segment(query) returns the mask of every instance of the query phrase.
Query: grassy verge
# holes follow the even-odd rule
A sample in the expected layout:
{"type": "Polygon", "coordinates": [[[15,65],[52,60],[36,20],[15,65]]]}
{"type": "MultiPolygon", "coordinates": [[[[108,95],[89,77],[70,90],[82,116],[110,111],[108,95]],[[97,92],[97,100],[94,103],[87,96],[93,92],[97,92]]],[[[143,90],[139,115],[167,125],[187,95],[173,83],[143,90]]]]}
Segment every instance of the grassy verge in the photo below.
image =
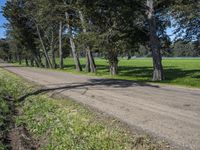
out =
{"type": "Polygon", "coordinates": [[[2,91],[0,89],[0,150],[4,150],[6,148],[3,142],[3,139],[8,129],[7,130],[6,121],[6,117],[10,112],[7,104],[4,100],[2,95],[2,91]]]}
{"type": "Polygon", "coordinates": [[[29,86],[26,84],[22,84],[21,80],[17,77],[15,75],[11,74],[4,70],[0,69],[0,150],[5,150],[10,148],[6,147],[9,145],[5,145],[5,141],[4,141],[10,129],[10,127],[9,125],[12,119],[12,109],[9,104],[11,102],[9,101],[8,101],[10,97],[17,98],[22,91],[23,91],[29,86]]]}
{"type": "MultiPolygon", "coordinates": [[[[121,128],[115,120],[111,119],[105,119],[96,115],[84,107],[69,100],[49,98],[47,95],[38,95],[27,98],[23,104],[18,104],[20,111],[20,115],[16,117],[16,125],[18,126],[25,125],[28,130],[38,142],[40,149],[47,150],[91,150],[127,150],[131,149],[146,150],[155,150],[168,149],[166,144],[162,142],[153,142],[148,136],[134,135],[132,134],[125,129],[121,128]]],[[[12,95],[15,99],[24,93],[31,90],[31,85],[16,76],[1,69],[0,70],[0,83],[3,90],[12,95]]],[[[2,103],[0,107],[3,107],[5,114],[8,110],[6,104],[2,103]]],[[[0,114],[4,117],[4,112],[0,114]]]]}

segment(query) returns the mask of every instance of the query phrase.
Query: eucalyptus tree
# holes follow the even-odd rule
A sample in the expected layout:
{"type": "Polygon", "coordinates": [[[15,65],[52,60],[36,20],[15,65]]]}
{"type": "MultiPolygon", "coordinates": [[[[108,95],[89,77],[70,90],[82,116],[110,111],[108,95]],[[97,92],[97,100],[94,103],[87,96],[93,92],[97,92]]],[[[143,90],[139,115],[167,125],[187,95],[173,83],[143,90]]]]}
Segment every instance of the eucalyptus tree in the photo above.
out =
{"type": "Polygon", "coordinates": [[[41,61],[40,52],[35,43],[35,39],[36,37],[34,33],[37,31],[29,24],[29,18],[25,15],[26,13],[23,8],[24,4],[23,6],[23,1],[12,0],[14,1],[7,1],[6,5],[3,9],[4,15],[7,19],[9,21],[8,30],[10,34],[9,34],[8,38],[12,38],[16,40],[19,45],[21,45],[21,47],[23,47],[32,54],[32,58],[38,66],[43,66],[41,61]]]}
{"type": "Polygon", "coordinates": [[[56,63],[55,50],[56,45],[58,42],[58,32],[59,24],[57,20],[55,7],[56,3],[57,2],[54,3],[53,1],[45,0],[36,0],[34,1],[26,0],[25,4],[25,8],[28,15],[31,19],[32,25],[36,28],[39,41],[43,50],[46,62],[46,67],[55,68],[57,67],[56,63]],[[50,57],[51,55],[51,59],[50,61],[50,57]]]}
{"type": "Polygon", "coordinates": [[[82,71],[82,67],[80,62],[78,53],[76,47],[74,37],[77,31],[76,30],[77,24],[76,26],[77,20],[78,18],[76,14],[77,14],[77,13],[73,6],[73,1],[71,0],[63,0],[64,6],[68,9],[65,12],[66,23],[67,29],[68,34],[67,34],[69,38],[71,48],[73,57],[74,59],[75,66],[77,71],[82,71]]]}
{"type": "Polygon", "coordinates": [[[153,69],[154,67],[153,76],[153,80],[162,80],[164,79],[164,75],[162,63],[161,50],[161,44],[160,42],[163,37],[166,37],[166,28],[169,27],[174,24],[175,32],[175,33],[179,33],[178,36],[182,36],[182,38],[189,40],[189,41],[199,39],[200,37],[200,19],[199,21],[200,15],[200,2],[197,0],[146,0],[147,11],[147,16],[149,31],[150,46],[151,48],[153,60],[153,69]]]}
{"type": "MultiPolygon", "coordinates": [[[[104,54],[106,59],[108,59],[110,72],[112,76],[113,75],[117,74],[118,70],[118,56],[123,53],[128,49],[133,48],[140,38],[136,34],[137,33],[141,32],[137,25],[140,22],[137,20],[136,14],[140,11],[138,6],[136,4],[139,2],[136,0],[135,1],[129,0],[120,0],[114,2],[110,0],[96,0],[98,1],[93,0],[89,1],[83,0],[79,0],[80,6],[82,13],[87,18],[88,22],[83,22],[82,18],[82,24],[89,28],[89,32],[92,34],[87,34],[91,36],[90,39],[94,38],[98,41],[92,40],[87,41],[92,41],[96,44],[98,44],[99,50],[104,54]],[[135,39],[129,39],[135,36],[137,36],[135,39]]],[[[87,42],[90,43],[92,42],[87,42]]],[[[81,17],[81,13],[80,14],[81,17]]],[[[89,40],[89,36],[88,37],[89,40]]]]}
{"type": "MultiPolygon", "coordinates": [[[[91,47],[89,44],[84,44],[85,46],[84,45],[86,53],[85,56],[86,54],[86,66],[85,70],[88,72],[94,72],[92,73],[96,72],[96,65],[92,54],[91,47]]],[[[83,33],[87,35],[88,33],[87,27],[86,24],[87,19],[85,19],[83,14],[81,10],[79,10],[79,15],[81,23],[83,29],[83,33]]]]}

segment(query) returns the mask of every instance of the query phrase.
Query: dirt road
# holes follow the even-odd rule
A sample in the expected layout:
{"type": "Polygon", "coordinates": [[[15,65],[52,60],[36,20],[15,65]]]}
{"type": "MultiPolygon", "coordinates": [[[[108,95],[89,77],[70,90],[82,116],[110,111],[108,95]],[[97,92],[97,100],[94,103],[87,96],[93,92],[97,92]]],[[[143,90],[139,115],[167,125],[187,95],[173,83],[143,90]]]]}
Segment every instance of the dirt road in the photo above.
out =
{"type": "Polygon", "coordinates": [[[134,82],[96,78],[97,77],[90,77],[82,75],[77,75],[66,73],[32,68],[20,67],[13,67],[5,64],[1,64],[4,68],[21,76],[26,79],[48,87],[60,87],[68,85],[78,85],[74,88],[69,90],[63,89],[59,91],[63,94],[77,101],[95,108],[100,111],[104,112],[126,123],[132,127],[165,139],[177,145],[182,149],[200,150],[200,90],[194,89],[171,86],[140,84],[134,82]]]}

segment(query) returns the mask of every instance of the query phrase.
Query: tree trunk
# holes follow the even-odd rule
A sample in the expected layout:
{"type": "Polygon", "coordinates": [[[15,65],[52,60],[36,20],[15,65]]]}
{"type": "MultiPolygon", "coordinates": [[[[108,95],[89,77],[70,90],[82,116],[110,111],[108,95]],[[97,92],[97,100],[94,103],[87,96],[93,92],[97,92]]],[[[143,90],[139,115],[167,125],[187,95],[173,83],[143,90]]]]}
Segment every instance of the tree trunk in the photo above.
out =
{"type": "Polygon", "coordinates": [[[31,58],[31,67],[34,67],[34,60],[35,59],[31,58]]]}
{"type": "Polygon", "coordinates": [[[65,14],[65,16],[67,21],[67,25],[68,31],[70,34],[70,38],[69,36],[71,48],[72,49],[72,53],[74,60],[74,61],[76,68],[77,71],[82,71],[82,69],[78,55],[77,50],[76,52],[75,44],[73,39],[72,30],[69,23],[69,15],[66,11],[65,14]]]}
{"type": "Polygon", "coordinates": [[[117,75],[118,71],[118,61],[114,61],[116,62],[110,62],[110,74],[113,76],[117,75]]]}
{"type": "Polygon", "coordinates": [[[49,64],[47,59],[46,58],[45,56],[45,68],[49,68],[49,64]]]}
{"type": "Polygon", "coordinates": [[[63,69],[63,56],[62,43],[62,21],[60,21],[59,34],[59,65],[60,69],[63,69]]]}
{"type": "Polygon", "coordinates": [[[40,33],[38,25],[36,24],[37,33],[41,44],[42,46],[42,48],[44,52],[44,56],[45,56],[48,63],[48,65],[51,69],[52,67],[52,65],[49,57],[46,49],[43,41],[40,33]]]}
{"type": "Polygon", "coordinates": [[[19,65],[23,64],[22,63],[21,55],[19,55],[19,65]]]}
{"type": "Polygon", "coordinates": [[[51,46],[52,60],[52,68],[55,69],[57,68],[56,60],[55,51],[53,47],[51,46]]]}
{"type": "Polygon", "coordinates": [[[90,63],[88,53],[86,51],[86,54],[85,58],[86,56],[86,60],[85,71],[87,72],[91,72],[90,67],[90,63]]]}
{"type": "Polygon", "coordinates": [[[150,41],[150,47],[152,52],[153,62],[153,81],[159,81],[164,80],[164,75],[162,63],[162,58],[160,50],[160,43],[159,39],[157,35],[156,22],[154,8],[154,1],[152,0],[147,0],[148,14],[149,27],[150,41]]]}
{"type": "Polygon", "coordinates": [[[56,59],[54,45],[54,34],[52,30],[51,38],[50,49],[52,56],[52,68],[55,69],[57,68],[56,59]]]}
{"type": "Polygon", "coordinates": [[[43,66],[41,59],[39,55],[35,55],[34,58],[34,59],[36,66],[42,68],[43,66]]]}
{"type": "Polygon", "coordinates": [[[40,67],[39,63],[35,57],[34,61],[37,68],[38,67],[39,68],[40,67]]]}
{"type": "Polygon", "coordinates": [[[108,57],[110,68],[110,74],[113,76],[118,74],[118,61],[119,63],[118,58],[118,53],[115,51],[110,51],[109,54],[109,59],[108,57]]]}
{"type": "Polygon", "coordinates": [[[87,47],[86,50],[88,52],[86,52],[88,56],[90,68],[90,71],[94,73],[96,72],[96,66],[93,55],[92,56],[92,52],[91,52],[89,47],[87,47]]]}
{"type": "Polygon", "coordinates": [[[25,60],[26,66],[29,66],[28,58],[26,56],[25,60]]]}
{"type": "MultiPolygon", "coordinates": [[[[85,45],[86,49],[86,67],[85,67],[87,72],[94,72],[92,73],[96,72],[96,65],[91,51],[89,46],[85,45]]],[[[88,32],[87,31],[86,26],[85,28],[85,23],[83,15],[81,11],[79,11],[79,14],[83,30],[84,33],[88,32]]]]}

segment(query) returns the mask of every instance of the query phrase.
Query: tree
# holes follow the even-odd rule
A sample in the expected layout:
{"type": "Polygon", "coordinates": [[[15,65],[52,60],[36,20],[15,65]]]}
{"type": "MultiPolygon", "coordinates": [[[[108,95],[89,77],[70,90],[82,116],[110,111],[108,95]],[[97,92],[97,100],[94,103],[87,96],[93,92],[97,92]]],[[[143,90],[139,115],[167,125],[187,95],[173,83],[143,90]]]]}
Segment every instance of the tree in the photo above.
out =
{"type": "Polygon", "coordinates": [[[65,12],[66,23],[68,32],[68,36],[70,41],[70,45],[72,50],[72,54],[74,59],[74,61],[76,68],[77,71],[82,71],[82,66],[81,66],[77,50],[76,51],[75,41],[74,43],[74,38],[73,29],[77,28],[72,26],[74,25],[73,21],[74,21],[74,23],[77,18],[75,16],[77,16],[74,14],[76,14],[70,1],[64,1],[66,0],[62,1],[64,2],[64,4],[67,8],[67,10],[65,12]],[[74,20],[74,16],[76,18],[74,20]]]}
{"type": "MultiPolygon", "coordinates": [[[[85,44],[84,48],[85,46],[86,56],[86,65],[85,70],[88,72],[94,72],[92,73],[96,72],[96,65],[91,51],[91,47],[87,44],[85,44]]],[[[81,23],[83,29],[83,33],[86,34],[87,34],[86,24],[85,19],[83,15],[82,11],[79,10],[79,15],[81,23]]]]}
{"type": "Polygon", "coordinates": [[[32,58],[39,67],[43,66],[40,55],[39,49],[37,49],[37,47],[35,43],[35,39],[36,37],[34,33],[37,31],[29,24],[29,18],[28,18],[23,14],[26,14],[24,10],[22,8],[22,3],[20,3],[17,1],[7,1],[6,5],[3,10],[4,10],[4,16],[6,17],[10,24],[8,25],[7,25],[9,33],[8,36],[8,38],[14,39],[21,47],[22,48],[26,49],[31,52],[32,56],[32,58]]]}
{"type": "Polygon", "coordinates": [[[164,75],[162,63],[162,58],[160,50],[160,43],[159,39],[157,35],[157,31],[155,15],[154,5],[154,1],[152,0],[147,0],[147,2],[148,12],[147,10],[149,26],[150,41],[150,45],[152,53],[153,61],[153,81],[163,80],[164,79],[164,75]]]}

